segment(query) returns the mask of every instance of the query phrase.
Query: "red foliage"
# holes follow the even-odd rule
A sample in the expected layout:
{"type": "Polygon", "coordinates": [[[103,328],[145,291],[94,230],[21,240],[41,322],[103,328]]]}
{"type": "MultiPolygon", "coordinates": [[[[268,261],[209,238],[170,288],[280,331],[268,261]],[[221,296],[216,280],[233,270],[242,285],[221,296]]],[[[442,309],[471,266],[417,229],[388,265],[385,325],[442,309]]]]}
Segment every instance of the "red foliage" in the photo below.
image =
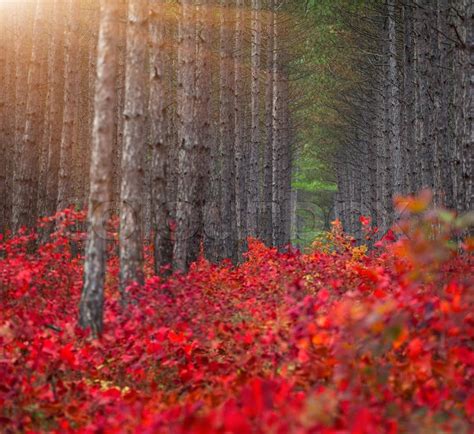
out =
{"type": "MultiPolygon", "coordinates": [[[[186,275],[174,274],[167,280],[151,276],[143,287],[129,287],[130,301],[123,312],[117,290],[117,261],[111,241],[104,334],[98,341],[75,325],[82,282],[82,258],[76,254],[85,237],[78,229],[84,220],[84,214],[68,210],[52,219],[61,221],[50,241],[33,250],[37,234],[25,232],[0,243],[0,422],[3,432],[202,433],[329,433],[467,432],[474,422],[474,295],[472,257],[449,247],[446,228],[439,237],[424,234],[426,221],[399,224],[409,236],[398,239],[392,232],[377,254],[369,254],[346,238],[336,222],[332,238],[335,244],[333,249],[280,253],[250,239],[247,261],[238,267],[213,265],[201,259],[186,275]]],[[[414,201],[408,205],[418,209],[424,204],[414,201]]],[[[150,276],[151,261],[148,257],[147,271],[150,276]]]]}

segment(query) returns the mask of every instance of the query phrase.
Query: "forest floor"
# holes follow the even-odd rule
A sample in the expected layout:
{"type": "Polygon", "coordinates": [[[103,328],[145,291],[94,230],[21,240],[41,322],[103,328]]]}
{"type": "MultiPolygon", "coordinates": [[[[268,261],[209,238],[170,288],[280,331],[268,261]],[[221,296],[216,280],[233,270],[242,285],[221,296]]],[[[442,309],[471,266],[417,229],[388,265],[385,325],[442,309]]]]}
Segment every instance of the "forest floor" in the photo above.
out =
{"type": "MultiPolygon", "coordinates": [[[[472,240],[455,249],[449,239],[459,222],[449,212],[425,212],[426,206],[412,199],[405,208],[418,215],[399,224],[406,236],[400,237],[390,233],[370,252],[344,235],[336,221],[325,243],[316,243],[306,254],[295,251],[280,253],[250,239],[246,261],[236,268],[230,264],[213,265],[202,259],[193,265],[187,274],[174,274],[168,279],[150,277],[143,287],[129,287],[129,303],[122,309],[117,290],[118,258],[111,253],[107,281],[104,335],[96,340],[77,326],[78,307],[83,277],[82,258],[72,255],[83,235],[72,230],[85,215],[68,210],[60,215],[58,229],[49,242],[32,251],[31,246],[37,235],[27,232],[0,243],[0,432],[162,433],[398,433],[469,433],[474,423],[474,299],[472,240]]],[[[147,272],[151,277],[151,254],[147,251],[147,272]]],[[[368,235],[370,222],[363,220],[368,235]]]]}

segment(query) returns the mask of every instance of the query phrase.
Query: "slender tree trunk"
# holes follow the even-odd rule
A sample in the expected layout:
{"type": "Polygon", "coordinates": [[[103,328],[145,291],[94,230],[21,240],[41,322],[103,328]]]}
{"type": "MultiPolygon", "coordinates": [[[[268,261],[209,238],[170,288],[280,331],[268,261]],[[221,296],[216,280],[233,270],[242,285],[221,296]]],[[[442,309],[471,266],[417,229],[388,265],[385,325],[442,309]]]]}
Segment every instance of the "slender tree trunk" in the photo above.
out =
{"type": "Polygon", "coordinates": [[[247,173],[245,162],[246,157],[245,153],[246,143],[245,137],[244,96],[244,80],[243,76],[244,72],[243,64],[244,60],[243,49],[243,16],[244,0],[236,0],[235,5],[235,39],[234,62],[234,123],[235,176],[235,197],[236,219],[238,242],[238,257],[241,258],[245,248],[247,233],[247,201],[246,190],[247,178],[247,173]]]}
{"type": "Polygon", "coordinates": [[[99,335],[103,328],[103,311],[104,297],[103,293],[106,263],[106,233],[105,228],[107,212],[111,205],[112,195],[111,183],[112,169],[113,144],[115,131],[114,126],[114,118],[116,107],[116,92],[115,87],[117,54],[116,39],[116,28],[119,15],[119,6],[115,0],[101,0],[101,14],[99,35],[96,88],[95,97],[91,168],[90,175],[91,179],[88,213],[89,228],[84,267],[84,285],[80,305],[80,325],[85,328],[90,327],[94,335],[99,335]]]}
{"type": "MultiPolygon", "coordinates": [[[[0,155],[2,155],[0,162],[0,196],[3,200],[0,204],[0,234],[6,233],[9,223],[9,195],[7,183],[7,175],[9,168],[9,161],[11,154],[8,144],[8,128],[7,111],[8,89],[4,84],[0,89],[0,155]]],[[[9,53],[7,45],[9,41],[6,19],[7,13],[6,5],[0,5],[0,83],[8,83],[8,72],[7,57],[9,53]]]]}
{"type": "Polygon", "coordinates": [[[6,182],[5,186],[7,190],[7,195],[4,201],[6,222],[8,229],[12,229],[12,204],[14,192],[14,170],[16,143],[15,142],[15,125],[16,103],[16,64],[15,45],[14,41],[16,24],[15,21],[15,12],[13,9],[12,14],[12,19],[8,29],[7,42],[10,49],[10,55],[7,59],[7,79],[5,88],[7,97],[6,100],[5,113],[9,115],[5,118],[5,138],[8,151],[5,155],[6,165],[6,182]]]}
{"type": "Polygon", "coordinates": [[[135,282],[143,284],[143,231],[144,159],[146,143],[146,103],[145,90],[147,74],[145,69],[147,45],[147,27],[148,7],[147,0],[130,0],[128,12],[126,70],[124,121],[124,137],[121,170],[120,221],[120,286],[123,298],[126,287],[135,282]]]}
{"type": "Polygon", "coordinates": [[[196,91],[195,80],[196,65],[195,58],[195,12],[192,0],[183,0],[179,29],[178,66],[178,113],[179,127],[178,136],[179,140],[178,169],[179,175],[178,180],[176,218],[176,241],[174,245],[173,260],[174,269],[186,270],[190,262],[196,258],[198,252],[194,251],[195,241],[194,237],[198,237],[199,226],[197,205],[198,169],[199,165],[195,139],[196,131],[194,121],[196,91]]]}
{"type": "MultiPolygon", "coordinates": [[[[220,142],[219,136],[220,126],[218,122],[211,122],[208,128],[209,139],[203,141],[209,145],[209,181],[209,185],[206,191],[206,196],[204,214],[204,233],[205,231],[204,244],[205,256],[209,261],[218,262],[222,257],[221,216],[221,175],[220,142]]],[[[220,113],[220,95],[214,89],[219,87],[220,79],[220,62],[212,58],[213,52],[211,48],[219,43],[220,34],[214,31],[214,21],[212,10],[214,3],[206,0],[207,12],[205,8],[201,10],[207,18],[204,25],[207,30],[201,38],[203,39],[203,47],[207,43],[207,57],[204,59],[208,62],[207,70],[212,72],[206,76],[205,82],[210,88],[209,97],[209,115],[208,119],[214,120],[219,119],[220,113]]]]}
{"type": "Polygon", "coordinates": [[[117,30],[116,40],[118,45],[117,74],[116,82],[117,96],[117,108],[115,116],[115,133],[113,165],[113,200],[115,209],[119,210],[120,206],[121,174],[121,168],[124,134],[125,84],[126,76],[125,78],[126,44],[126,25],[124,24],[127,20],[127,6],[128,0],[116,0],[119,4],[119,13],[120,15],[117,30]]]}
{"type": "Polygon", "coordinates": [[[37,214],[36,209],[38,170],[38,163],[44,112],[44,91],[46,83],[41,82],[44,77],[41,73],[42,64],[45,60],[47,51],[46,35],[44,31],[46,24],[45,6],[42,1],[37,0],[33,31],[33,46],[31,56],[31,60],[28,71],[26,113],[26,123],[23,137],[20,141],[21,145],[18,150],[19,161],[15,173],[15,201],[13,205],[13,214],[14,230],[16,231],[22,226],[31,226],[35,223],[37,214]]]}
{"type": "MultiPolygon", "coordinates": [[[[465,153],[466,157],[465,170],[465,178],[466,202],[464,208],[467,210],[472,210],[474,206],[474,146],[474,124],[473,119],[474,97],[474,75],[473,71],[474,59],[474,20],[473,7],[472,2],[467,7],[467,11],[465,24],[466,38],[466,53],[468,78],[467,83],[466,95],[467,99],[466,101],[468,106],[467,110],[468,114],[467,121],[467,134],[465,144],[465,153]]],[[[471,227],[471,236],[473,231],[471,227]]]]}
{"type": "Polygon", "coordinates": [[[430,15],[431,3],[427,0],[421,0],[418,7],[415,10],[416,15],[415,20],[416,25],[415,29],[417,53],[416,55],[417,63],[418,108],[418,140],[419,158],[421,165],[421,186],[425,188],[433,188],[433,175],[432,152],[433,148],[432,143],[432,114],[433,108],[430,96],[433,92],[432,83],[432,74],[430,62],[430,25],[431,13],[430,15]]]}
{"type": "Polygon", "coordinates": [[[281,245],[285,246],[290,243],[291,225],[291,218],[292,164],[293,160],[292,149],[292,130],[290,114],[290,101],[289,76],[288,69],[286,65],[287,59],[285,59],[285,66],[283,70],[283,90],[282,99],[283,103],[282,118],[283,147],[282,172],[282,240],[281,245]]]}
{"type": "Polygon", "coordinates": [[[234,115],[233,111],[234,86],[232,70],[233,49],[232,0],[221,0],[220,45],[220,153],[221,175],[221,220],[222,258],[236,259],[236,228],[235,185],[235,173],[234,166],[235,156],[233,132],[234,128],[234,115]]]}
{"type": "MultiPolygon", "coordinates": [[[[212,182],[211,170],[213,169],[211,161],[211,155],[215,150],[216,142],[211,133],[211,98],[212,84],[209,78],[209,72],[212,67],[211,56],[211,23],[209,18],[211,15],[210,4],[210,0],[199,0],[196,15],[196,93],[195,120],[197,125],[196,138],[196,144],[199,162],[198,173],[198,205],[199,219],[198,236],[195,240],[203,243],[205,249],[209,239],[206,229],[207,219],[212,217],[207,213],[216,199],[212,195],[212,189],[209,182],[212,182]]],[[[193,248],[199,248],[199,245],[193,248]]]]}
{"type": "Polygon", "coordinates": [[[438,186],[437,200],[440,205],[451,206],[452,188],[449,170],[450,165],[449,160],[449,125],[448,121],[449,91],[449,63],[448,59],[449,45],[449,41],[446,36],[449,35],[448,18],[448,10],[449,12],[448,0],[438,0],[436,43],[436,50],[438,59],[437,64],[436,87],[437,121],[435,127],[436,128],[437,152],[436,182],[438,186]]]}
{"type": "Polygon", "coordinates": [[[283,247],[286,243],[287,234],[285,225],[287,216],[285,215],[286,209],[285,202],[286,196],[285,192],[286,186],[285,172],[288,158],[287,151],[288,140],[287,131],[288,126],[286,123],[287,117],[286,108],[288,94],[287,89],[286,75],[281,42],[283,29],[279,14],[274,13],[273,34],[273,131],[272,202],[273,244],[279,247],[283,247]]]}
{"type": "Polygon", "coordinates": [[[251,58],[251,130],[249,171],[247,201],[247,223],[248,235],[252,237],[257,237],[258,221],[259,171],[260,131],[260,74],[261,26],[261,4],[260,0],[252,0],[252,35],[251,58]]]}
{"type": "Polygon", "coordinates": [[[79,120],[76,116],[76,110],[79,102],[77,85],[79,78],[78,47],[76,43],[79,33],[79,3],[75,0],[68,0],[68,20],[65,43],[64,90],[64,100],[63,123],[60,150],[60,165],[58,183],[58,197],[57,204],[58,210],[63,209],[72,204],[74,198],[72,195],[73,179],[73,151],[77,144],[75,140],[77,124],[79,120]]]}
{"type": "Polygon", "coordinates": [[[64,46],[63,42],[64,28],[64,3],[60,0],[56,0],[53,7],[53,25],[50,44],[48,70],[49,114],[49,125],[47,142],[48,146],[46,188],[44,207],[41,211],[45,215],[52,215],[57,209],[59,167],[60,159],[60,147],[62,132],[62,127],[64,96],[64,46]]]}
{"type": "MultiPolygon", "coordinates": [[[[91,31],[88,50],[88,62],[89,66],[88,71],[88,81],[87,92],[89,103],[87,109],[87,130],[88,134],[87,147],[87,153],[85,157],[88,167],[90,167],[91,161],[93,124],[94,120],[94,108],[95,90],[97,71],[97,51],[98,35],[100,23],[100,0],[91,0],[90,6],[91,31]]],[[[90,181],[89,176],[85,176],[85,182],[84,191],[86,203],[87,204],[90,192],[90,181]]],[[[89,175],[89,171],[87,171],[87,175],[89,175]]]]}
{"type": "Polygon", "coordinates": [[[168,131],[171,113],[171,102],[168,77],[166,76],[167,64],[170,60],[166,29],[168,15],[165,10],[166,5],[163,0],[152,6],[150,21],[151,48],[150,53],[150,105],[149,109],[151,125],[151,143],[152,147],[151,180],[153,222],[154,240],[154,259],[155,271],[158,275],[162,267],[172,263],[173,248],[170,229],[171,219],[169,198],[167,194],[167,174],[169,167],[170,145],[168,131]]]}
{"type": "Polygon", "coordinates": [[[266,42],[267,46],[266,50],[265,89],[265,125],[266,135],[263,152],[263,159],[262,194],[259,223],[260,229],[260,237],[269,245],[273,244],[272,223],[272,213],[273,203],[272,188],[273,166],[273,86],[274,79],[273,70],[273,53],[274,45],[273,16],[274,0],[269,0],[266,29],[266,42]]]}
{"type": "Polygon", "coordinates": [[[413,6],[409,4],[404,6],[404,48],[405,52],[404,73],[404,110],[406,119],[404,131],[405,135],[406,151],[406,168],[407,174],[406,178],[407,190],[408,193],[414,194],[417,188],[416,181],[416,164],[417,158],[415,134],[416,113],[415,78],[415,57],[413,35],[414,31],[413,12],[413,6]]]}
{"type": "Polygon", "coordinates": [[[388,77],[389,84],[388,120],[389,122],[388,137],[390,153],[393,162],[392,179],[394,193],[401,193],[403,189],[402,162],[402,155],[400,131],[400,113],[399,76],[397,56],[397,38],[395,21],[396,17],[395,4],[397,0],[387,0],[388,24],[388,77]]]}
{"type": "MultiPolygon", "coordinates": [[[[15,78],[15,100],[16,104],[15,117],[15,167],[19,166],[21,147],[25,125],[26,113],[27,93],[28,89],[25,85],[28,81],[29,62],[31,58],[32,49],[31,45],[32,41],[32,34],[29,30],[32,26],[34,16],[36,7],[36,2],[28,5],[22,10],[18,8],[15,12],[16,21],[15,26],[15,63],[16,67],[15,78]]],[[[13,200],[17,199],[14,195],[13,200]]]]}

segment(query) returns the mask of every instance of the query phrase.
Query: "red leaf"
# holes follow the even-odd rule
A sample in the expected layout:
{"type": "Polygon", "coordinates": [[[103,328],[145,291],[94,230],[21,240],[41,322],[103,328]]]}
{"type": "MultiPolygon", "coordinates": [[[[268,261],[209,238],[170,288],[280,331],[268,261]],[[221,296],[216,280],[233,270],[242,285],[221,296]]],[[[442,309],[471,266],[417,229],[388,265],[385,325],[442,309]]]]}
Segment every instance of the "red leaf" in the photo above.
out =
{"type": "Polygon", "coordinates": [[[411,359],[415,359],[419,357],[421,354],[423,350],[423,343],[421,339],[419,338],[414,338],[408,345],[408,355],[411,359]]]}

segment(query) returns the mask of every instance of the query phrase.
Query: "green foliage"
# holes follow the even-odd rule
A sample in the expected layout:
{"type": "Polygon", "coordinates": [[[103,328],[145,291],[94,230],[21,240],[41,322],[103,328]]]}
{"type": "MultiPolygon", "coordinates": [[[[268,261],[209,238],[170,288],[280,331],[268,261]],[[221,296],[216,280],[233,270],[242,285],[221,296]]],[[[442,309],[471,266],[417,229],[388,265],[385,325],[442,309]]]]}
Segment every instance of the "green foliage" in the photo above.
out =
{"type": "Polygon", "coordinates": [[[292,109],[296,130],[296,144],[295,173],[293,181],[293,188],[304,193],[304,204],[299,203],[298,210],[307,215],[307,202],[313,203],[316,210],[310,219],[302,217],[303,226],[299,232],[298,244],[307,245],[320,231],[328,229],[328,220],[333,204],[333,198],[337,188],[333,164],[335,152],[344,140],[344,132],[343,125],[336,102],[339,95],[346,93],[354,83],[354,73],[351,67],[351,34],[340,11],[344,9],[347,13],[354,13],[365,1],[329,0],[307,0],[302,8],[299,2],[292,11],[296,16],[302,41],[299,53],[292,46],[293,61],[291,67],[293,82],[292,92],[296,97],[292,109]]]}

